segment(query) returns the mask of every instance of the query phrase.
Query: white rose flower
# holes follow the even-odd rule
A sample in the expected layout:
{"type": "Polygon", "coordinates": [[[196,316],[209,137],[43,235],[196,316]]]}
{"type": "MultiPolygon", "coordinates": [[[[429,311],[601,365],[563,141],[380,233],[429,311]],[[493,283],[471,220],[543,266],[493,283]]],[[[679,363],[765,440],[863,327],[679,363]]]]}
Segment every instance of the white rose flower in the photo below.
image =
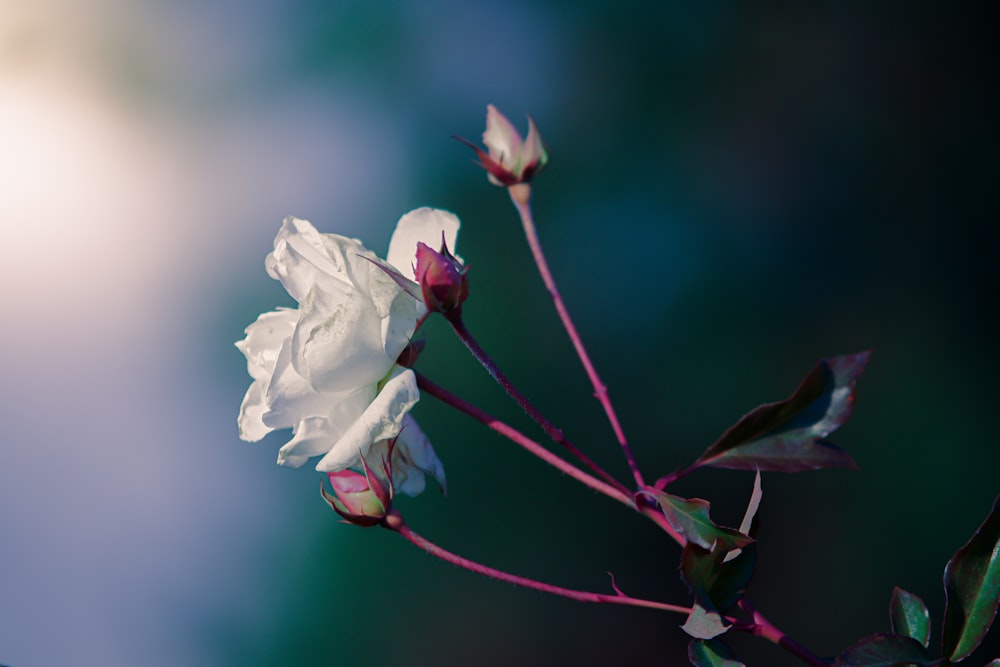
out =
{"type": "Polygon", "coordinates": [[[245,355],[253,381],[243,401],[238,421],[241,439],[256,442],[275,429],[291,428],[294,436],[279,450],[278,463],[296,468],[315,456],[323,456],[315,468],[324,473],[358,466],[373,444],[398,437],[393,459],[397,489],[413,495],[423,490],[425,472],[444,484],[444,470],[428,441],[408,412],[420,397],[413,372],[394,365],[414,332],[418,318],[427,312],[415,289],[406,290],[380,266],[395,269],[405,279],[412,280],[417,243],[439,246],[443,234],[450,247],[455,243],[460,222],[452,213],[423,207],[401,217],[391,241],[386,263],[356,240],[333,234],[321,234],[308,222],[291,217],[285,219],[265,263],[269,275],[279,280],[300,307],[264,313],[246,329],[246,338],[236,344],[245,355]]]}

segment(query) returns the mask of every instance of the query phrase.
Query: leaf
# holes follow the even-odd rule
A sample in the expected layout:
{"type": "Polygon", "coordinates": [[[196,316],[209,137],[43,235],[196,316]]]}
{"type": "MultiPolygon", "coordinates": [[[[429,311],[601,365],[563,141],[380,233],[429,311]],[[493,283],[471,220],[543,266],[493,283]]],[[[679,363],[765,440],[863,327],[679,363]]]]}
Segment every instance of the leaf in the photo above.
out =
{"type": "Polygon", "coordinates": [[[967,543],[959,549],[945,567],[944,578],[946,601],[943,628],[943,651],[954,663],[965,659],[982,641],[994,619],[1000,599],[1000,495],[998,495],[988,516],[967,543]]]}
{"type": "Polygon", "coordinates": [[[720,527],[712,522],[709,515],[710,505],[707,501],[700,499],[686,499],[661,491],[648,488],[645,493],[655,498],[668,521],[674,529],[690,542],[709,550],[713,549],[718,541],[730,548],[738,548],[752,542],[752,539],[731,528],[720,527]]]}
{"type": "Polygon", "coordinates": [[[734,606],[743,596],[754,572],[757,557],[756,544],[747,545],[736,558],[725,560],[729,555],[720,551],[711,552],[689,542],[683,550],[681,560],[681,576],[698,603],[710,610],[725,612],[734,606]]]}
{"type": "MultiPolygon", "coordinates": [[[[984,667],[1000,667],[1000,658],[997,658],[984,665],[984,667]]],[[[690,648],[689,651],[690,653],[690,648]]]]}
{"type": "Polygon", "coordinates": [[[912,638],[896,634],[874,634],[860,640],[838,656],[833,667],[888,667],[908,665],[927,667],[944,664],[944,660],[932,658],[921,644],[912,638]]]}
{"type": "Polygon", "coordinates": [[[787,400],[760,406],[745,415],[702,454],[694,464],[731,469],[788,472],[798,472],[823,468],[857,468],[856,464],[849,455],[826,441],[826,437],[847,421],[853,410],[856,383],[870,358],[870,350],[851,355],[843,355],[819,361],[787,400]]]}
{"type": "Polygon", "coordinates": [[[926,648],[929,642],[930,632],[930,617],[928,609],[921,598],[898,587],[894,587],[890,603],[890,628],[893,633],[909,637],[919,642],[926,648]]]}
{"type": "Polygon", "coordinates": [[[693,639],[688,646],[688,656],[691,663],[694,667],[746,667],[744,663],[738,660],[729,647],[719,639],[706,640],[700,639],[693,639]]]}
{"type": "Polygon", "coordinates": [[[698,639],[711,639],[728,631],[730,624],[716,611],[706,609],[695,602],[686,621],[681,627],[687,634],[698,639]]]}

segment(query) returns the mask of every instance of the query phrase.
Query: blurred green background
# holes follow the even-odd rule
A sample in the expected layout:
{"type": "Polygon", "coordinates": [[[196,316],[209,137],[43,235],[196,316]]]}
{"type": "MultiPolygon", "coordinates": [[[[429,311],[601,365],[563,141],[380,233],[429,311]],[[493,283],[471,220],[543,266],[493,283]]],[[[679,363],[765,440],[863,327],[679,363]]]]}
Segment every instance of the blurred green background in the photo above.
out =
{"type": "MultiPolygon", "coordinates": [[[[551,166],[537,180],[535,203],[540,234],[570,309],[614,400],[641,467],[651,479],[691,460],[747,409],[786,396],[818,357],[873,348],[855,415],[834,440],[854,455],[862,470],[765,476],[759,569],[749,593],[771,620],[820,654],[831,655],[865,634],[888,630],[887,605],[894,584],[926,599],[939,632],[942,566],[984,518],[998,489],[999,452],[992,439],[997,401],[993,316],[996,305],[996,84],[988,22],[973,5],[915,2],[902,9],[862,3],[444,2],[40,2],[2,1],[0,10],[0,206],[8,256],[1,271],[4,463],[0,468],[0,663],[13,665],[685,665],[681,617],[641,610],[580,604],[482,579],[431,559],[388,532],[342,526],[319,498],[317,473],[273,466],[284,432],[252,446],[237,441],[234,417],[249,380],[234,342],[259,312],[293,304],[262,266],[282,216],[293,214],[382,251],[400,214],[422,204],[449,209],[464,220],[457,250],[472,268],[466,322],[518,385],[582,448],[625,480],[628,471],[535,272],[511,206],[450,134],[478,140],[490,102],[523,128],[531,112],[551,151],[551,166]]],[[[572,588],[610,592],[609,571],[630,595],[683,603],[675,546],[649,523],[563,477],[427,396],[414,411],[448,469],[449,492],[399,501],[413,528],[444,547],[493,566],[572,588]]],[[[429,323],[419,371],[530,433],[538,433],[469,358],[440,321],[429,323]]],[[[738,525],[753,476],[731,471],[703,471],[676,485],[678,492],[710,499],[716,520],[738,525]]],[[[730,642],[750,665],[799,664],[765,642],[735,635],[730,642]]],[[[978,663],[1000,652],[995,630],[978,663]]]]}

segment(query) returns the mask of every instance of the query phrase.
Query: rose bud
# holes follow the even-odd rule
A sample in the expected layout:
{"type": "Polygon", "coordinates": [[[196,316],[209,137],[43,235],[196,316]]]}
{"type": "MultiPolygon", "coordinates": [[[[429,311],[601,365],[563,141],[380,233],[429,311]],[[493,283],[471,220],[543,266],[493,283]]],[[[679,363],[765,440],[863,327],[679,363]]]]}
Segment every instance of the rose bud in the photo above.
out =
{"type": "Polygon", "coordinates": [[[417,247],[415,277],[420,284],[426,308],[431,312],[452,313],[457,314],[468,295],[468,280],[467,275],[468,267],[462,265],[448,250],[447,246],[443,241],[440,253],[420,242],[417,247]]]}
{"type": "Polygon", "coordinates": [[[363,527],[369,527],[381,524],[390,510],[393,493],[393,489],[390,464],[385,459],[382,466],[384,475],[382,479],[370,468],[365,458],[361,457],[364,474],[351,470],[344,470],[327,473],[334,493],[330,494],[321,486],[321,494],[327,502],[346,522],[363,527]]]}
{"type": "Polygon", "coordinates": [[[475,151],[491,182],[499,186],[508,187],[521,183],[527,183],[547,165],[548,155],[533,119],[529,116],[529,132],[524,140],[511,123],[492,105],[488,105],[487,122],[486,130],[482,136],[487,152],[461,137],[456,137],[475,151]]]}

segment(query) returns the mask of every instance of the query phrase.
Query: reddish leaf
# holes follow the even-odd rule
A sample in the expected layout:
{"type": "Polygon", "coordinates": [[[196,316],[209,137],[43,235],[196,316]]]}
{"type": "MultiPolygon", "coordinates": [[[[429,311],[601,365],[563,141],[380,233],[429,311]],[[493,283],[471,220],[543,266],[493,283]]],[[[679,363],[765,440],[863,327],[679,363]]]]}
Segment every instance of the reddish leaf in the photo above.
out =
{"type": "Polygon", "coordinates": [[[826,468],[857,468],[850,456],[824,439],[849,419],[853,408],[856,382],[870,358],[870,350],[856,354],[839,356],[820,361],[787,400],[760,406],[743,417],[702,454],[694,464],[733,469],[796,472],[826,468]]]}

